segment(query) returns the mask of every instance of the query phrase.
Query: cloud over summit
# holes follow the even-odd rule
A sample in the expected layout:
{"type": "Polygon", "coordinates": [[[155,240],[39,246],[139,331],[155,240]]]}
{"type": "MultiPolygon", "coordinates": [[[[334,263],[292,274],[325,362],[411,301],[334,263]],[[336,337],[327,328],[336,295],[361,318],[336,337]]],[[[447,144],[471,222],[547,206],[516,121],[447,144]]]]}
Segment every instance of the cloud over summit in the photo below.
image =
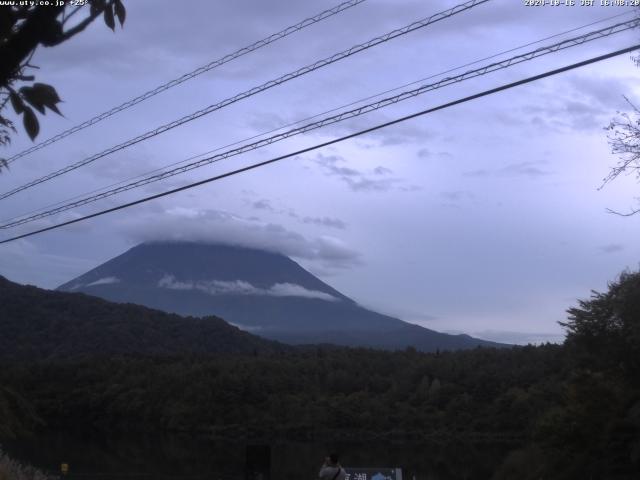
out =
{"type": "Polygon", "coordinates": [[[351,248],[340,239],[332,236],[323,235],[314,237],[308,237],[272,222],[265,222],[255,218],[247,218],[219,210],[202,210],[177,207],[166,210],[163,214],[153,213],[138,217],[135,221],[127,220],[122,221],[121,225],[127,235],[136,242],[164,241],[187,241],[228,244],[271,251],[295,258],[317,261],[326,268],[347,268],[360,263],[360,253],[351,248]]]}

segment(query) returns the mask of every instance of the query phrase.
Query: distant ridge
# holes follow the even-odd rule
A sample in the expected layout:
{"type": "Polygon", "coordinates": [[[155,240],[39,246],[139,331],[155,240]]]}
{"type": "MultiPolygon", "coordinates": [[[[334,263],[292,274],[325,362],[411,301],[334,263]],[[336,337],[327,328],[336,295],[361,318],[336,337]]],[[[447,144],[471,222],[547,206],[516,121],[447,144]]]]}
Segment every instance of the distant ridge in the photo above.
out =
{"type": "Polygon", "coordinates": [[[199,354],[276,352],[291,349],[285,345],[262,339],[241,330],[216,317],[196,318],[186,318],[136,305],[114,303],[79,293],[70,293],[50,291],[14,283],[0,276],[0,361],[42,361],[101,356],[132,355],[167,356],[189,354],[199,354]]]}
{"type": "Polygon", "coordinates": [[[499,347],[504,345],[478,339],[465,335],[449,335],[424,328],[364,308],[313,275],[285,255],[261,250],[227,245],[186,242],[154,242],[139,245],[59,287],[61,291],[82,292],[116,302],[138,304],[177,314],[196,316],[216,315],[241,328],[266,338],[293,344],[331,343],[336,345],[399,349],[411,346],[423,351],[451,350],[490,346],[499,347]]]}

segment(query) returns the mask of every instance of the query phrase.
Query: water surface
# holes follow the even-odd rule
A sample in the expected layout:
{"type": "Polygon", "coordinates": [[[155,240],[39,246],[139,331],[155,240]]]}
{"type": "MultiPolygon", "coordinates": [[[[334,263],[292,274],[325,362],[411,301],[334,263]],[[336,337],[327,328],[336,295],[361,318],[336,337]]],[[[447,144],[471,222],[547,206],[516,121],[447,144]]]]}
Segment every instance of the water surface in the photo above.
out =
{"type": "MultiPolygon", "coordinates": [[[[264,442],[213,441],[204,438],[173,434],[165,435],[74,433],[55,432],[18,440],[5,440],[2,448],[14,458],[52,473],[59,473],[61,462],[69,465],[68,480],[173,479],[244,479],[245,463],[248,445],[264,444],[264,442]]],[[[507,443],[467,442],[427,443],[379,441],[371,442],[281,442],[270,443],[272,480],[292,480],[315,479],[320,465],[328,452],[337,451],[341,456],[343,465],[355,467],[403,467],[404,480],[428,480],[489,479],[511,449],[507,443]]]]}

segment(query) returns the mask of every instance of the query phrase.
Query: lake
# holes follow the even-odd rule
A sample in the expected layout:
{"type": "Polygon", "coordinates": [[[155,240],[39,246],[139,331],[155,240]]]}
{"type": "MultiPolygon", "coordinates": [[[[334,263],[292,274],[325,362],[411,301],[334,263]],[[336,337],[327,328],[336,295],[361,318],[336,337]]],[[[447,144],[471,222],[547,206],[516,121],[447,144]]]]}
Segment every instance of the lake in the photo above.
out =
{"type": "MultiPolygon", "coordinates": [[[[173,479],[244,479],[245,464],[248,443],[214,441],[203,438],[177,434],[161,435],[82,433],[64,433],[56,432],[18,440],[6,440],[2,442],[3,450],[19,461],[31,464],[48,472],[59,474],[62,462],[69,465],[68,480],[173,479]]],[[[271,444],[271,480],[292,480],[315,479],[325,456],[334,450],[340,454],[343,465],[353,467],[403,467],[404,480],[428,480],[489,479],[512,448],[507,443],[451,442],[447,444],[381,441],[363,443],[355,442],[341,443],[321,442],[277,442],[271,444]]]]}

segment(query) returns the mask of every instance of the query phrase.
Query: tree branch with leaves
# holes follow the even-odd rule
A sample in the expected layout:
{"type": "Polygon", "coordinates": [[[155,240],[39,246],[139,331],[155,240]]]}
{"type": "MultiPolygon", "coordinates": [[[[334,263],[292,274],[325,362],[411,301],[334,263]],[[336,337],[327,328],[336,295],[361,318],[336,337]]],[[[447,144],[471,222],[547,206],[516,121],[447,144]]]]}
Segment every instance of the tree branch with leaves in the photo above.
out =
{"type": "MultiPolygon", "coordinates": [[[[35,81],[35,75],[27,73],[38,68],[30,63],[34,53],[39,46],[52,47],[62,44],[83,31],[96,19],[102,16],[106,25],[115,31],[117,18],[122,28],[126,17],[126,10],[121,0],[87,0],[87,7],[64,5],[33,6],[25,5],[7,6],[0,8],[0,145],[9,145],[12,134],[18,133],[14,123],[4,115],[4,109],[10,105],[17,116],[21,116],[24,128],[32,141],[36,138],[40,129],[37,112],[42,116],[49,110],[61,115],[57,105],[61,100],[53,86],[35,81]],[[72,23],[80,12],[87,13],[74,24],[72,23]]],[[[0,158],[0,169],[6,166],[6,161],[0,158]]]]}

